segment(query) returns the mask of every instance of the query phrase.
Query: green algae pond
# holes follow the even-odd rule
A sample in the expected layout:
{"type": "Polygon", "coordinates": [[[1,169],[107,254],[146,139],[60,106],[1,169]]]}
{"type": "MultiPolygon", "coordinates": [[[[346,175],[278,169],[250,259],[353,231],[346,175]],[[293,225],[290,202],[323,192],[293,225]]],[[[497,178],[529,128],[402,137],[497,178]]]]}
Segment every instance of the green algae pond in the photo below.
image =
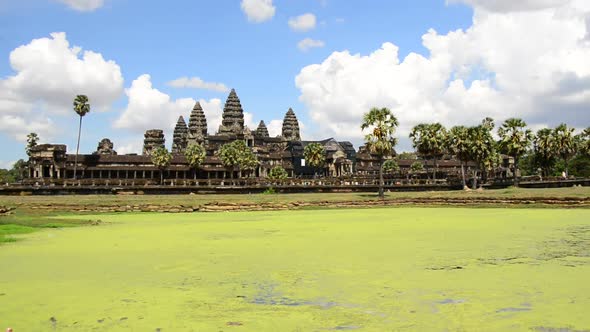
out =
{"type": "Polygon", "coordinates": [[[17,236],[19,241],[0,245],[0,330],[11,327],[16,331],[339,331],[590,331],[590,209],[410,208],[382,208],[293,211],[173,214],[148,213],[83,216],[103,221],[98,225],[69,228],[51,228],[17,236]]]}

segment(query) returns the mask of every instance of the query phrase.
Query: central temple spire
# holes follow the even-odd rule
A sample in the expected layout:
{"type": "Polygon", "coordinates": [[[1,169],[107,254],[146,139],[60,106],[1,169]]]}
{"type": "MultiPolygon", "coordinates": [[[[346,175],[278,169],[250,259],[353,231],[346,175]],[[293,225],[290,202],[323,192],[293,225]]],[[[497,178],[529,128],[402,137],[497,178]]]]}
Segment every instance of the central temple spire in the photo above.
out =
{"type": "Polygon", "coordinates": [[[234,89],[232,89],[225,103],[222,116],[222,123],[219,128],[218,134],[239,134],[243,133],[244,127],[244,116],[242,107],[239,98],[236,93],[234,89]]]}

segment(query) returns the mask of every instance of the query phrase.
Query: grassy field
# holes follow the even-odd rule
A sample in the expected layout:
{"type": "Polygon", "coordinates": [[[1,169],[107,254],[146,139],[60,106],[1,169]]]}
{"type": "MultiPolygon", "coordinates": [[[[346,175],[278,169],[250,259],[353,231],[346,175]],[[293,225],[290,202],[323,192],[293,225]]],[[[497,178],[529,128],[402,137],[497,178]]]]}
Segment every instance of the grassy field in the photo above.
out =
{"type": "MultiPolygon", "coordinates": [[[[37,232],[20,235],[21,241],[0,246],[0,328],[13,327],[16,331],[78,330],[197,331],[312,331],[348,330],[371,331],[406,330],[419,331],[577,331],[590,329],[590,211],[586,209],[477,209],[455,208],[386,208],[375,209],[173,214],[129,214],[84,216],[90,220],[103,220],[98,226],[67,228],[47,228],[37,232]]],[[[64,216],[54,220],[76,219],[80,216],[64,216]]]]}
{"type": "MultiPolygon", "coordinates": [[[[0,205],[15,206],[23,206],[35,204],[75,205],[79,206],[90,205],[143,204],[196,205],[214,202],[247,203],[284,202],[307,202],[326,201],[333,202],[355,200],[359,201],[376,199],[376,195],[372,193],[306,193],[302,194],[276,194],[272,195],[258,194],[204,195],[106,195],[58,196],[0,196],[0,205]]],[[[520,188],[511,188],[495,190],[473,191],[406,192],[395,192],[387,193],[386,199],[392,200],[404,198],[436,198],[440,197],[463,198],[475,197],[506,198],[551,197],[590,197],[590,187],[577,187],[571,188],[528,189],[520,188]]]]}

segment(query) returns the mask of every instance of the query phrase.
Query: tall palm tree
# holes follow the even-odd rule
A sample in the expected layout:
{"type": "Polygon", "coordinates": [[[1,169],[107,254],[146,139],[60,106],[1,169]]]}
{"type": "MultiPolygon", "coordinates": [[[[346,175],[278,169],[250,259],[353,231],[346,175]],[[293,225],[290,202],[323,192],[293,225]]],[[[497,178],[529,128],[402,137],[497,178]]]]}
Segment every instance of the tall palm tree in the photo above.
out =
{"type": "Polygon", "coordinates": [[[185,157],[189,165],[194,171],[194,178],[196,181],[197,171],[199,167],[205,159],[206,154],[205,150],[202,145],[193,143],[188,145],[184,152],[185,157]]]}
{"type": "Polygon", "coordinates": [[[515,186],[518,187],[518,168],[519,158],[525,153],[532,142],[534,137],[530,129],[525,129],[527,125],[522,119],[516,118],[508,118],[497,131],[500,138],[499,145],[500,151],[513,157],[514,163],[513,181],[515,186]]]}
{"type": "Polygon", "coordinates": [[[580,135],[580,151],[587,156],[590,156],[590,127],[586,127],[580,135]]]}
{"type": "Polygon", "coordinates": [[[433,123],[431,124],[419,124],[413,128],[409,136],[412,139],[414,147],[418,153],[422,155],[427,159],[429,158],[433,160],[433,164],[434,168],[433,173],[433,179],[436,179],[436,174],[438,167],[437,160],[443,156],[446,148],[447,130],[439,123],[433,123]]]}
{"type": "Polygon", "coordinates": [[[163,184],[163,178],[164,172],[170,165],[172,159],[172,155],[166,148],[162,146],[157,148],[152,151],[151,158],[152,163],[160,170],[160,184],[163,184]]]}
{"type": "Polygon", "coordinates": [[[371,153],[378,155],[380,160],[379,175],[379,197],[383,199],[384,195],[383,164],[385,157],[390,156],[394,154],[394,147],[397,143],[397,139],[393,136],[399,124],[397,119],[391,111],[387,108],[372,108],[369,112],[364,114],[361,126],[361,130],[372,128],[371,132],[365,136],[366,146],[371,153]]]}
{"type": "Polygon", "coordinates": [[[477,175],[480,170],[482,173],[482,179],[484,179],[484,173],[486,169],[486,165],[490,165],[492,160],[496,155],[496,143],[490,131],[494,128],[493,120],[490,117],[483,120],[481,125],[468,128],[468,132],[469,138],[468,142],[469,146],[469,159],[475,161],[477,167],[473,179],[473,189],[477,189],[477,175]]]}
{"type": "Polygon", "coordinates": [[[566,124],[562,123],[554,129],[553,134],[555,142],[555,147],[558,155],[564,160],[565,166],[565,172],[567,177],[569,175],[568,170],[568,164],[570,159],[576,154],[577,150],[577,145],[576,139],[574,135],[574,128],[569,128],[566,124]]]}
{"type": "Polygon", "coordinates": [[[553,130],[548,128],[544,128],[537,131],[535,138],[534,136],[533,145],[534,157],[537,164],[541,167],[543,176],[550,176],[550,170],[555,163],[555,159],[557,154],[553,132],[553,130]]]}
{"type": "Polygon", "coordinates": [[[465,165],[470,159],[470,154],[469,131],[467,127],[463,126],[455,126],[451,128],[447,137],[447,148],[450,153],[455,156],[455,158],[459,160],[461,165],[462,183],[463,187],[466,188],[465,165]]]}
{"type": "Polygon", "coordinates": [[[326,152],[324,146],[319,143],[315,142],[309,144],[305,146],[303,154],[305,160],[307,165],[314,168],[319,168],[324,166],[325,162],[326,152]]]}
{"type": "Polygon", "coordinates": [[[74,168],[74,178],[76,178],[77,166],[79,151],[80,138],[81,134],[82,119],[86,114],[90,112],[90,106],[88,98],[86,95],[77,95],[73,102],[73,108],[75,112],[79,115],[79,127],[76,152],[74,168]]]}

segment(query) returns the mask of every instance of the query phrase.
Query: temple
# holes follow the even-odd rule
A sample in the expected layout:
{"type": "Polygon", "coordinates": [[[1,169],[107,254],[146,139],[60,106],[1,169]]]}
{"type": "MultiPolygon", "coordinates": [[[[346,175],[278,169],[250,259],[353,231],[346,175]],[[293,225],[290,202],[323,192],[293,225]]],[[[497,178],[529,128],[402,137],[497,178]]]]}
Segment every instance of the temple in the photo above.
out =
{"type": "MultiPolygon", "coordinates": [[[[293,109],[289,108],[284,116],[281,134],[272,138],[263,120],[253,132],[244,123],[244,111],[236,91],[232,89],[224,105],[221,124],[215,134],[209,134],[205,114],[199,102],[194,105],[189,117],[188,126],[183,116],[179,117],[175,125],[171,145],[172,160],[170,166],[163,170],[157,168],[151,161],[151,152],[160,147],[165,147],[166,140],[162,129],[150,129],[145,132],[142,154],[118,154],[114,149],[114,144],[107,138],[100,141],[94,153],[79,155],[75,166],[76,155],[67,153],[65,145],[55,144],[44,144],[33,147],[30,152],[28,177],[30,181],[40,181],[54,183],[69,179],[100,185],[114,180],[121,185],[156,182],[160,179],[160,172],[164,172],[163,177],[169,181],[191,181],[233,178],[240,177],[238,171],[224,166],[217,154],[222,145],[238,140],[243,140],[254,152],[258,161],[258,167],[248,175],[255,178],[266,178],[273,167],[282,165],[290,178],[306,178],[321,175],[326,177],[375,176],[379,169],[379,159],[372,155],[362,146],[357,152],[352,143],[329,138],[317,141],[302,140],[299,122],[293,109]],[[320,169],[305,165],[304,148],[311,143],[320,143],[325,149],[325,165],[320,169]],[[185,149],[191,144],[201,144],[207,153],[204,161],[197,170],[190,167],[184,155],[185,149]]],[[[440,169],[457,172],[459,162],[452,160],[440,161],[440,169]]],[[[408,172],[412,161],[398,161],[402,170],[408,172]]]]}

